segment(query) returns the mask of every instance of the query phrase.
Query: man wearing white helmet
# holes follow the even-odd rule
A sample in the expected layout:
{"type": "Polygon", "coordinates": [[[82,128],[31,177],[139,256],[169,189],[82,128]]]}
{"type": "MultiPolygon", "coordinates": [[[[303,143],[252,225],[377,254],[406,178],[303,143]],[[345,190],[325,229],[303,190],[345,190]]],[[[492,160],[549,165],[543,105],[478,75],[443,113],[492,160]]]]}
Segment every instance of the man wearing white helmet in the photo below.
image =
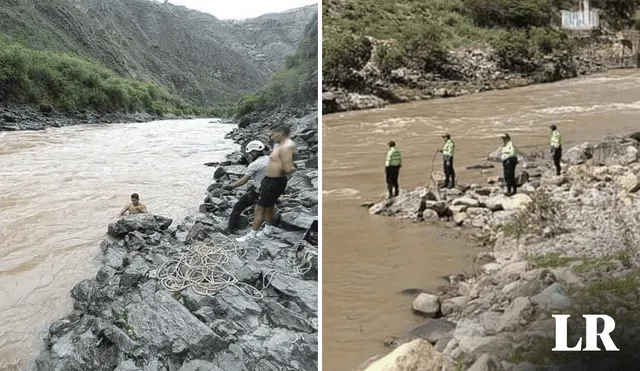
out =
{"type": "Polygon", "coordinates": [[[278,125],[270,130],[270,137],[278,145],[269,156],[269,161],[267,165],[266,174],[262,182],[260,189],[260,194],[254,212],[254,221],[250,232],[246,235],[235,240],[241,242],[247,242],[254,239],[271,238],[273,231],[273,225],[276,219],[275,210],[275,205],[280,196],[284,193],[287,187],[288,178],[295,170],[295,160],[297,152],[297,148],[295,143],[290,137],[290,130],[288,126],[284,125],[278,125]],[[258,232],[263,222],[266,224],[263,230],[258,232]]]}
{"type": "Polygon", "coordinates": [[[242,178],[232,183],[225,186],[224,189],[229,190],[242,186],[251,180],[252,186],[236,203],[233,207],[229,220],[227,230],[229,233],[233,233],[237,228],[238,222],[243,211],[254,204],[258,200],[259,196],[260,185],[265,176],[269,158],[265,153],[266,146],[260,141],[254,140],[247,144],[245,151],[247,158],[250,162],[242,178]]]}

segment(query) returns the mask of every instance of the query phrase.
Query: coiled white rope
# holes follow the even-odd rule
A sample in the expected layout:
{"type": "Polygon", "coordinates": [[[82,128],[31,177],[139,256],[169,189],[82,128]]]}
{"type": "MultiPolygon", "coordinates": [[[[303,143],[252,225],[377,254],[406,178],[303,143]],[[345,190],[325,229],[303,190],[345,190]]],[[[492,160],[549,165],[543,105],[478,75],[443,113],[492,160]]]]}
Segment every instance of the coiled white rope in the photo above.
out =
{"type": "MultiPolygon", "coordinates": [[[[230,257],[234,254],[241,258],[247,256],[247,248],[239,248],[233,240],[223,235],[217,235],[212,242],[190,246],[188,250],[178,255],[173,259],[162,264],[158,270],[157,276],[163,287],[172,292],[181,291],[190,287],[198,294],[212,297],[220,291],[229,287],[235,287],[239,291],[250,298],[260,300],[264,298],[263,293],[257,288],[247,283],[239,281],[225,266],[230,261],[230,257]]],[[[300,278],[313,268],[313,258],[317,256],[317,252],[306,248],[303,253],[295,252],[293,258],[288,255],[287,262],[292,271],[283,273],[282,268],[272,268],[263,271],[262,276],[263,289],[269,287],[275,275],[280,274],[300,278]]],[[[250,247],[258,252],[256,256],[249,260],[256,261],[260,258],[262,252],[260,247],[250,247]]]]}
{"type": "Polygon", "coordinates": [[[185,252],[179,254],[177,258],[162,264],[158,270],[158,278],[163,286],[170,291],[181,291],[189,287],[199,294],[207,296],[213,296],[218,292],[228,287],[234,287],[244,294],[254,299],[260,299],[264,298],[263,294],[253,286],[240,281],[226,269],[225,265],[229,262],[231,254],[235,254],[240,257],[244,257],[248,251],[244,248],[239,249],[233,240],[223,235],[217,235],[211,243],[193,245],[185,252]],[[215,241],[220,237],[223,241],[215,241]]]}

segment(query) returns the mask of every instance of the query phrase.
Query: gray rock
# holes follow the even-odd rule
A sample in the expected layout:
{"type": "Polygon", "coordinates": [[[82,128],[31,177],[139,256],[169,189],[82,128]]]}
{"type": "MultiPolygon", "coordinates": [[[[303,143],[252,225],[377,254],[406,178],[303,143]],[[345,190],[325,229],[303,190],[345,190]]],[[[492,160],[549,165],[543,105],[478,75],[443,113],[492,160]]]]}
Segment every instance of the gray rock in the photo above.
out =
{"type": "Polygon", "coordinates": [[[491,355],[485,353],[478,358],[473,364],[472,366],[467,369],[467,371],[502,371],[504,370],[501,363],[495,361],[491,355]]]}
{"type": "Polygon", "coordinates": [[[127,359],[120,363],[116,369],[113,371],[142,371],[144,370],[140,367],[136,366],[135,362],[132,360],[127,359]]]}
{"type": "Polygon", "coordinates": [[[109,224],[108,229],[108,235],[117,238],[122,238],[128,234],[137,231],[141,232],[148,235],[152,234],[155,232],[163,232],[171,225],[172,219],[156,215],[148,214],[136,214],[132,215],[126,216],[114,223],[109,224]]]}
{"type": "Polygon", "coordinates": [[[189,353],[192,357],[208,356],[224,348],[224,343],[212,330],[197,319],[183,306],[167,293],[162,290],[140,302],[128,305],[126,309],[128,314],[128,322],[133,332],[139,337],[144,338],[147,343],[161,351],[172,352],[173,342],[182,341],[188,345],[189,353]]]}
{"type": "Polygon", "coordinates": [[[312,189],[313,187],[311,180],[307,175],[310,171],[295,171],[288,181],[286,191],[288,193],[295,193],[300,192],[304,190],[312,189]]]}
{"type": "Polygon", "coordinates": [[[317,330],[309,321],[302,316],[286,308],[277,302],[272,300],[266,303],[268,309],[267,313],[270,321],[277,326],[296,331],[310,333],[317,330]]]}
{"type": "Polygon", "coordinates": [[[426,316],[434,317],[440,311],[440,298],[436,295],[431,294],[427,293],[420,293],[414,300],[412,304],[412,309],[426,316]]]}
{"type": "Polygon", "coordinates": [[[299,207],[286,212],[281,214],[280,220],[284,225],[286,227],[299,230],[305,230],[310,227],[314,220],[317,220],[317,216],[312,215],[309,210],[299,207]]]}
{"type": "Polygon", "coordinates": [[[144,278],[151,268],[143,257],[137,254],[131,261],[129,265],[125,269],[123,273],[121,278],[120,283],[123,287],[132,287],[144,278]]]}
{"type": "Polygon", "coordinates": [[[192,360],[183,364],[179,371],[224,371],[212,363],[207,361],[201,360],[192,360]]]}
{"type": "Polygon", "coordinates": [[[271,281],[271,286],[277,291],[292,298],[297,304],[309,311],[313,312],[317,312],[318,306],[318,300],[317,296],[318,288],[318,283],[315,281],[306,281],[302,280],[282,274],[276,274],[271,281]]]}
{"type": "Polygon", "coordinates": [[[514,331],[520,326],[528,323],[533,311],[531,303],[529,299],[525,297],[517,297],[510,305],[499,319],[496,325],[496,331],[500,332],[507,331],[514,331]]]}
{"type": "Polygon", "coordinates": [[[117,270],[117,269],[121,268],[123,264],[123,260],[127,254],[125,250],[121,248],[115,247],[109,247],[105,253],[103,260],[103,264],[107,266],[111,267],[117,270]]]}
{"type": "Polygon", "coordinates": [[[438,342],[443,339],[451,338],[454,330],[456,328],[456,324],[452,322],[448,321],[444,319],[436,319],[430,321],[425,324],[412,329],[409,333],[410,336],[420,338],[428,341],[433,344],[438,342]]]}
{"type": "Polygon", "coordinates": [[[563,286],[558,283],[554,283],[545,289],[539,294],[531,298],[531,302],[546,309],[551,310],[561,310],[566,309],[570,306],[571,302],[563,286]]]}

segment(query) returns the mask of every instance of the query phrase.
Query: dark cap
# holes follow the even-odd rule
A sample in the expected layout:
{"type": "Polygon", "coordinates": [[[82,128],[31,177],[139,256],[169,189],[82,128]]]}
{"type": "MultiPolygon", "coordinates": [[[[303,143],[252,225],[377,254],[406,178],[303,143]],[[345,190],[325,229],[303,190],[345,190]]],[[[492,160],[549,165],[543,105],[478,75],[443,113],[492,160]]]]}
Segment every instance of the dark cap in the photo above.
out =
{"type": "Polygon", "coordinates": [[[501,138],[506,139],[510,139],[510,135],[507,133],[503,133],[505,134],[501,135],[501,138]]]}
{"type": "Polygon", "coordinates": [[[442,135],[442,139],[443,138],[451,139],[449,138],[451,137],[449,133],[446,133],[442,135]]]}
{"type": "Polygon", "coordinates": [[[395,141],[391,140],[393,141],[389,141],[388,144],[389,147],[395,147],[396,145],[395,141]]]}
{"type": "Polygon", "coordinates": [[[548,127],[552,130],[556,130],[557,128],[558,127],[554,124],[553,124],[548,127]]]}

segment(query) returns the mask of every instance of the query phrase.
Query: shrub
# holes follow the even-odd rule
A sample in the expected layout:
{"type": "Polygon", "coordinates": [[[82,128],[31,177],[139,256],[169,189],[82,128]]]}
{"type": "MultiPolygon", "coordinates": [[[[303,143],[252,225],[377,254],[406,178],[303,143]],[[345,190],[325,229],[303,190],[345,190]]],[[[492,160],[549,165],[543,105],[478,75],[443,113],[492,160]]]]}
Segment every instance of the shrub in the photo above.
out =
{"type": "Polygon", "coordinates": [[[0,101],[27,104],[41,104],[40,108],[44,112],[50,112],[55,108],[70,111],[92,109],[99,112],[118,111],[133,112],[137,111],[160,112],[168,107],[180,104],[180,100],[154,84],[124,78],[98,64],[70,54],[33,50],[0,37],[0,101]]]}
{"type": "Polygon", "coordinates": [[[351,71],[361,69],[368,62],[371,57],[372,46],[370,40],[363,36],[340,31],[329,31],[323,37],[323,57],[322,62],[323,76],[323,80],[329,83],[348,86],[354,84],[354,78],[351,71]]]}
{"type": "Polygon", "coordinates": [[[400,67],[403,65],[404,61],[403,55],[400,49],[394,44],[385,44],[381,43],[376,46],[375,61],[381,71],[385,74],[389,74],[391,71],[400,67]]]}
{"type": "Polygon", "coordinates": [[[518,239],[525,236],[540,234],[547,227],[552,234],[562,233],[565,230],[562,222],[564,215],[559,203],[552,198],[550,194],[541,189],[537,189],[531,196],[532,201],[528,204],[526,208],[517,213],[511,221],[503,225],[502,229],[505,236],[512,236],[518,239]]]}
{"type": "Polygon", "coordinates": [[[553,11],[548,0],[464,0],[465,9],[469,15],[478,26],[488,27],[523,28],[548,26],[553,15],[553,11]]]}
{"type": "Polygon", "coordinates": [[[500,61],[500,66],[506,69],[515,71],[526,72],[530,71],[532,67],[529,61],[536,54],[531,50],[531,46],[525,31],[515,31],[513,32],[503,34],[495,40],[492,43],[496,53],[500,61]]]}
{"type": "Polygon", "coordinates": [[[442,43],[442,34],[438,26],[432,23],[427,22],[422,24],[409,24],[403,31],[403,37],[401,41],[401,45],[404,55],[411,59],[418,62],[421,69],[428,70],[436,68],[445,58],[444,49],[442,43]]]}

